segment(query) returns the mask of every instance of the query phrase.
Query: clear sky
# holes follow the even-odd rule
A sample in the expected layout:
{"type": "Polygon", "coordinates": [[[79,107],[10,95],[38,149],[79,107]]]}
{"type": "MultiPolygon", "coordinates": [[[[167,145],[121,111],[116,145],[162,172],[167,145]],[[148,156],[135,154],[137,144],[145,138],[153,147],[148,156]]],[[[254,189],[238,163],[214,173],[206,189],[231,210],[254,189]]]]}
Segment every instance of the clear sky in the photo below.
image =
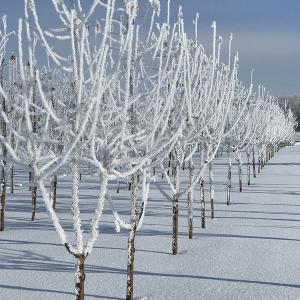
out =
{"type": "MultiPolygon", "coordinates": [[[[197,11],[200,15],[199,24],[199,41],[204,44],[208,52],[211,52],[212,38],[210,25],[214,19],[217,23],[218,34],[222,35],[224,41],[223,60],[228,56],[226,50],[228,39],[228,34],[232,32],[234,37],[233,44],[234,50],[238,50],[240,54],[240,77],[245,84],[249,83],[251,69],[254,68],[254,83],[259,84],[264,84],[273,95],[300,95],[300,0],[171,0],[172,7],[171,15],[175,20],[178,10],[178,5],[182,6],[186,22],[186,30],[192,35],[194,31],[192,21],[197,11]]],[[[10,28],[15,29],[18,17],[23,16],[23,0],[0,0],[0,14],[7,14],[10,28]]],[[[50,0],[36,0],[41,16],[41,20],[45,20],[45,24],[54,20],[50,0]]],[[[163,18],[166,13],[166,6],[167,0],[161,0],[163,18]]],[[[146,0],[142,0],[139,5],[145,5],[146,0]]],[[[91,0],[82,0],[87,2],[91,0]]]]}

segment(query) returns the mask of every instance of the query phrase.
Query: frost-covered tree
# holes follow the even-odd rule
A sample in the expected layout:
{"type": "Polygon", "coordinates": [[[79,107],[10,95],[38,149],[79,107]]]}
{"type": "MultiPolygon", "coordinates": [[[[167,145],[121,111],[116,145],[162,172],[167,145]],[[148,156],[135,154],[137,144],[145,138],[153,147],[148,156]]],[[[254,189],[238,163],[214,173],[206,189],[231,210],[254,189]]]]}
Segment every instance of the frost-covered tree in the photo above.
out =
{"type": "MultiPolygon", "coordinates": [[[[87,127],[96,104],[108,89],[109,81],[105,76],[105,64],[108,57],[109,35],[114,7],[114,1],[101,2],[93,1],[91,7],[84,11],[79,0],[74,7],[70,8],[62,1],[53,1],[53,5],[61,22],[61,27],[43,30],[39,20],[34,1],[25,1],[25,22],[20,18],[18,35],[19,45],[18,59],[20,75],[24,92],[15,94],[14,105],[20,112],[24,126],[17,128],[4,112],[3,117],[14,140],[18,142],[18,149],[12,145],[5,135],[1,134],[1,140],[11,160],[19,165],[30,166],[33,175],[34,189],[38,187],[60,239],[67,249],[77,260],[76,283],[76,294],[78,299],[83,299],[84,293],[84,261],[93,248],[97,236],[99,219],[103,207],[102,205],[106,189],[107,178],[102,178],[102,186],[99,192],[99,201],[92,220],[92,227],[86,248],[83,244],[83,233],[81,227],[78,190],[79,182],[78,164],[84,155],[87,143],[85,139],[87,127]],[[76,246],[71,245],[57,214],[53,209],[50,194],[44,181],[55,175],[67,163],[71,163],[72,185],[72,204],[73,222],[76,239],[76,246]],[[65,94],[60,98],[55,100],[57,106],[52,105],[51,93],[43,87],[41,71],[37,62],[35,52],[35,38],[44,48],[48,57],[68,80],[69,84],[65,94]],[[95,38],[89,31],[89,22],[94,12],[97,7],[101,7],[107,15],[102,28],[96,27],[99,32],[95,38]],[[59,54],[52,46],[52,39],[58,40],[58,44],[65,43],[67,48],[66,53],[59,54]],[[24,62],[26,52],[28,56],[28,64],[24,62]],[[24,23],[26,39],[24,41],[24,23]]],[[[8,101],[8,93],[1,88],[1,96],[8,101]]]]}
{"type": "MultiPolygon", "coordinates": [[[[14,92],[15,60],[14,54],[8,55],[7,50],[7,44],[10,37],[15,32],[8,32],[7,25],[7,18],[5,14],[1,19],[2,23],[0,29],[0,94],[1,112],[8,114],[12,117],[15,116],[11,107],[11,102],[13,99],[14,92]],[[7,98],[2,95],[5,93],[9,94],[7,98]]],[[[11,163],[7,162],[7,150],[5,146],[1,144],[1,163],[0,186],[1,201],[0,222],[0,231],[4,231],[5,225],[6,194],[8,174],[11,167],[11,163]]],[[[2,136],[9,141],[12,142],[11,138],[12,138],[7,126],[6,122],[2,119],[0,122],[0,131],[2,136]]]]}

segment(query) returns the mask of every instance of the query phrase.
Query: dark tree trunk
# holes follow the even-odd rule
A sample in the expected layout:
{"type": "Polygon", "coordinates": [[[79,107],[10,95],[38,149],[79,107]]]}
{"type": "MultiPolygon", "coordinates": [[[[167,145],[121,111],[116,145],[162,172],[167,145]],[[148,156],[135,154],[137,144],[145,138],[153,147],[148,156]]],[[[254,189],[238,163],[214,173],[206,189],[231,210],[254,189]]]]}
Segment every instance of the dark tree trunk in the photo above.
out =
{"type": "Polygon", "coordinates": [[[255,150],[253,146],[252,155],[253,153],[253,158],[252,162],[253,166],[253,177],[256,178],[256,168],[255,163],[256,165],[255,158],[255,150]]]}
{"type": "Polygon", "coordinates": [[[117,188],[116,192],[119,193],[120,191],[120,182],[118,179],[117,184],[117,188]]]}
{"type": "Polygon", "coordinates": [[[231,180],[232,175],[231,168],[231,160],[228,152],[228,169],[227,186],[227,205],[230,205],[231,199],[231,185],[232,187],[231,180]]]}
{"type": "Polygon", "coordinates": [[[172,254],[175,255],[178,253],[178,229],[179,223],[178,225],[179,217],[179,184],[180,186],[179,177],[179,170],[180,166],[178,162],[176,160],[176,163],[174,167],[174,171],[175,185],[176,192],[173,196],[172,218],[172,254]]]}
{"type": "Polygon", "coordinates": [[[242,182],[242,165],[240,159],[238,161],[238,165],[239,181],[239,190],[241,193],[243,189],[242,182]]]}
{"type": "Polygon", "coordinates": [[[38,187],[34,186],[31,188],[32,194],[32,214],[31,221],[34,221],[35,220],[36,210],[37,193],[37,188],[38,187]]]}
{"type": "Polygon", "coordinates": [[[170,152],[169,157],[168,166],[167,175],[170,175],[171,161],[172,156],[170,152]]]}
{"type": "Polygon", "coordinates": [[[10,183],[10,191],[12,195],[14,192],[14,169],[12,164],[11,169],[11,175],[10,180],[11,178],[10,183]]]}
{"type": "Polygon", "coordinates": [[[6,184],[5,171],[5,167],[2,167],[2,172],[1,189],[1,218],[0,227],[0,231],[4,231],[5,225],[5,217],[6,199],[6,184]]]}
{"type": "Polygon", "coordinates": [[[204,228],[206,227],[205,220],[205,201],[204,184],[204,179],[202,175],[200,178],[200,193],[201,209],[201,224],[202,228],[204,228]]]}
{"type": "Polygon", "coordinates": [[[210,194],[211,210],[211,218],[214,219],[215,217],[214,204],[214,200],[215,196],[214,189],[213,172],[213,163],[212,161],[209,165],[209,171],[210,187],[210,194]]]}
{"type": "Polygon", "coordinates": [[[57,193],[57,175],[54,175],[53,180],[53,193],[52,206],[54,210],[56,209],[56,205],[57,193]]]}
{"type": "Polygon", "coordinates": [[[87,258],[83,255],[80,255],[77,261],[77,270],[75,287],[76,291],[76,300],[84,300],[84,296],[85,276],[85,258],[87,258]]]}
{"type": "Polygon", "coordinates": [[[136,229],[137,225],[136,223],[137,221],[137,177],[135,173],[133,176],[132,174],[131,191],[131,224],[129,237],[128,242],[128,251],[127,272],[127,281],[126,300],[132,300],[133,298],[133,282],[134,266],[135,244],[136,229]]]}
{"type": "Polygon", "coordinates": [[[252,184],[251,183],[251,167],[250,156],[250,152],[247,151],[247,171],[248,185],[252,184]]]}
{"type": "Polygon", "coordinates": [[[29,191],[33,190],[31,188],[32,176],[32,172],[29,172],[29,191]]]}
{"type": "MultiPolygon", "coordinates": [[[[188,194],[188,221],[189,235],[189,239],[192,239],[193,237],[193,199],[193,188],[188,194]]],[[[194,179],[194,167],[192,159],[190,159],[189,164],[189,177],[190,185],[193,183],[194,179]]]]}
{"type": "Polygon", "coordinates": [[[173,197],[173,206],[172,213],[173,211],[172,224],[173,231],[172,236],[172,254],[175,255],[178,253],[178,203],[179,203],[177,194],[176,193],[173,197]]]}
{"type": "MultiPolygon", "coordinates": [[[[4,231],[5,223],[5,219],[6,199],[6,160],[2,161],[1,180],[1,206],[0,219],[1,217],[0,224],[0,231],[4,231]]],[[[6,122],[2,119],[0,123],[2,136],[5,138],[7,137],[7,127],[6,122]]],[[[3,86],[3,70],[4,62],[4,58],[0,63],[0,85],[3,86]]],[[[7,113],[6,101],[5,97],[1,97],[2,111],[5,113],[7,113]]],[[[2,144],[2,154],[4,158],[7,156],[7,151],[6,147],[2,144]]]]}

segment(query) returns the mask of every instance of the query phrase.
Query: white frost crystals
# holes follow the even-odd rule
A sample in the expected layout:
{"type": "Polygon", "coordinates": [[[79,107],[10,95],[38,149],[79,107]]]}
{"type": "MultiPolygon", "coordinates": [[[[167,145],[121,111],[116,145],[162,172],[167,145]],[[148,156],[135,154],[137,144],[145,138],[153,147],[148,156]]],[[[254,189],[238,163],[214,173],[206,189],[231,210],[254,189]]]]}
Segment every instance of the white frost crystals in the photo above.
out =
{"type": "Polygon", "coordinates": [[[160,13],[160,0],[148,0],[150,4],[154,11],[156,11],[156,12],[159,17],[160,13]]]}

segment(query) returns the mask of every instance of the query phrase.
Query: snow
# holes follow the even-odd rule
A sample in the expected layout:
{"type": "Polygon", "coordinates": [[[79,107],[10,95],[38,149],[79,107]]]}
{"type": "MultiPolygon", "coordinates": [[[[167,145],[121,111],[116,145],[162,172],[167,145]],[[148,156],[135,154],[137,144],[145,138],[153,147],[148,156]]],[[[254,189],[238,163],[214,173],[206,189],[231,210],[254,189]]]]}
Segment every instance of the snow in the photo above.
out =
{"type": "MultiPolygon", "coordinates": [[[[194,240],[188,240],[187,211],[187,199],[180,199],[179,255],[171,256],[172,218],[172,204],[159,191],[155,183],[151,183],[150,196],[147,207],[144,225],[137,234],[135,265],[134,292],[136,299],[215,299],[262,299],[300,299],[299,241],[300,203],[299,205],[300,146],[288,147],[280,151],[257,176],[250,187],[246,186],[246,165],[243,165],[243,175],[244,189],[243,194],[238,192],[237,165],[233,165],[233,189],[231,206],[226,205],[226,195],[227,159],[226,155],[214,161],[215,196],[216,220],[207,219],[207,229],[201,229],[200,219],[199,186],[194,190],[195,201],[194,240]]],[[[60,243],[40,198],[36,221],[30,222],[31,208],[31,197],[27,187],[21,187],[28,175],[16,170],[16,188],[13,197],[8,193],[6,228],[0,235],[0,266],[1,270],[0,299],[26,300],[68,299],[74,299],[74,280],[75,261],[60,243]]],[[[124,299],[126,290],[127,245],[128,231],[121,229],[120,234],[114,231],[114,220],[107,204],[100,223],[100,234],[93,251],[86,260],[86,299],[124,299]]],[[[97,202],[99,183],[97,178],[84,176],[80,186],[81,207],[83,228],[88,233],[89,218],[97,202]]],[[[71,203],[69,186],[71,178],[69,176],[58,179],[57,211],[60,219],[68,235],[72,235],[72,218],[70,214],[71,203]]],[[[129,200],[130,192],[121,184],[120,194],[116,193],[116,184],[110,184],[109,189],[118,210],[125,220],[129,221],[129,200]]],[[[208,174],[206,174],[206,208],[210,205],[208,197],[209,186],[208,174]]],[[[182,173],[181,181],[184,186],[188,183],[188,169],[182,173]]],[[[169,195],[168,184],[157,175],[156,179],[159,184],[163,184],[169,195]]],[[[196,157],[195,162],[196,168],[200,164],[196,157]]]]}

